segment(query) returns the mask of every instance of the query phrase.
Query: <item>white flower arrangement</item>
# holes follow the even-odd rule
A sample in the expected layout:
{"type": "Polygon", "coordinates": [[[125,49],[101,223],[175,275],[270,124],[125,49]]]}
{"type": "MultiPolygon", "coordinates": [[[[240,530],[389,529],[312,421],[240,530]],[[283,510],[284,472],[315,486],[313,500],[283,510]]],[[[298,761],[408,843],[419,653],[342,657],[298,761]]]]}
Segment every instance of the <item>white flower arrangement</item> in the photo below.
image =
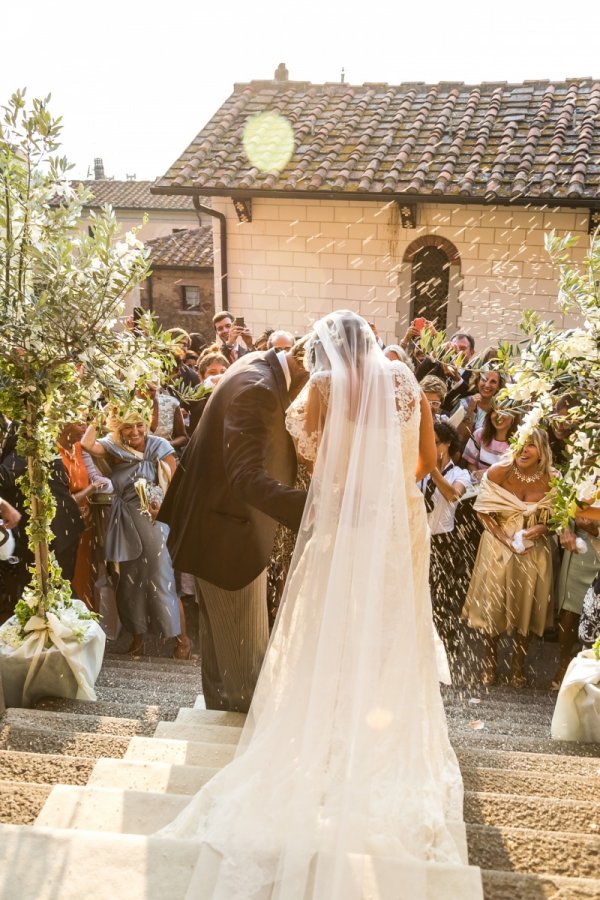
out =
{"type": "MultiPolygon", "coordinates": [[[[76,641],[81,642],[85,639],[86,633],[93,623],[98,620],[98,616],[90,611],[81,600],[71,599],[53,605],[46,613],[47,617],[51,617],[48,629],[48,639],[51,640],[52,628],[54,618],[76,641]]],[[[24,621],[23,615],[14,615],[0,626],[0,643],[15,649],[19,648],[30,636],[32,631],[36,629],[43,621],[37,614],[37,603],[32,595],[22,599],[33,613],[24,621]]]]}

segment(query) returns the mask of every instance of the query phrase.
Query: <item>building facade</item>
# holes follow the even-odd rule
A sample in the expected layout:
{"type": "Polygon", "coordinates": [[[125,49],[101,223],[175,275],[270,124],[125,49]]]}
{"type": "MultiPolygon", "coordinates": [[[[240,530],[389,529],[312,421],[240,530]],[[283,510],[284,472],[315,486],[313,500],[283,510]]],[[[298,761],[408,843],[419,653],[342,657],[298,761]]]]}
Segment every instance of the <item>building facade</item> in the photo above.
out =
{"type": "Polygon", "coordinates": [[[304,333],[316,318],[338,307],[352,308],[375,323],[386,342],[401,336],[412,317],[425,314],[441,327],[471,331],[480,346],[517,338],[522,312],[529,307],[569,327],[557,304],[557,279],[543,246],[548,231],[569,232],[581,238],[572,252],[573,262],[582,258],[600,211],[600,82],[584,79],[561,82],[528,82],[522,85],[492,84],[315,85],[278,78],[236,86],[234,92],[153,190],[166,196],[205,194],[222,220],[213,222],[216,302],[243,316],[257,334],[268,325],[304,333]]]}

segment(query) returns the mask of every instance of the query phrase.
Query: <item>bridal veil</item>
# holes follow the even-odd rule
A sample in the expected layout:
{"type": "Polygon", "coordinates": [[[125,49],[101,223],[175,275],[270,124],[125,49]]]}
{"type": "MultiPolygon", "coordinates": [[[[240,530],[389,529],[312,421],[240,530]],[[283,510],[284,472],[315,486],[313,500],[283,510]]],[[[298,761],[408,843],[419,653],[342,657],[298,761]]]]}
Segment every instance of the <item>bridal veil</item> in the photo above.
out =
{"type": "Polygon", "coordinates": [[[439,688],[428,581],[428,535],[423,500],[415,484],[420,413],[418,385],[406,365],[386,360],[365,320],[343,310],[320,319],[305,352],[311,379],[288,413],[288,427],[302,456],[312,464],[313,476],[280,611],[235,759],[211,780],[162,834],[199,839],[199,858],[187,896],[205,900],[409,900],[473,900],[482,896],[480,870],[467,866],[461,775],[449,741],[439,688]]]}

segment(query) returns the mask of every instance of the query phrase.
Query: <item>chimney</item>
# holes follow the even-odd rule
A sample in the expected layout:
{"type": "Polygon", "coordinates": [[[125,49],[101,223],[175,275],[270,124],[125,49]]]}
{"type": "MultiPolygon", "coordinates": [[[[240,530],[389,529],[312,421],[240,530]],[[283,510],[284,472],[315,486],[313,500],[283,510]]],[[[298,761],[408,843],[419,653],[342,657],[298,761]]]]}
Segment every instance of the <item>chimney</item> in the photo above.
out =
{"type": "Polygon", "coordinates": [[[102,158],[94,158],[94,180],[105,180],[104,166],[102,158]]]}
{"type": "Polygon", "coordinates": [[[284,63],[280,63],[277,68],[274,74],[274,80],[280,82],[287,82],[289,74],[287,69],[284,63]]]}

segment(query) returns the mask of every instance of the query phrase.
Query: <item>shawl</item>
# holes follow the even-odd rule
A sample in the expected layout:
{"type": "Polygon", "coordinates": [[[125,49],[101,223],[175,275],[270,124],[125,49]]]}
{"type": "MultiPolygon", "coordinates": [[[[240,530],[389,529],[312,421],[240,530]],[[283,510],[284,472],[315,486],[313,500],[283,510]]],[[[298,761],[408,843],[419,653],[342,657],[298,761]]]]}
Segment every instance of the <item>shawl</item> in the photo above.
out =
{"type": "Polygon", "coordinates": [[[474,504],[474,511],[490,515],[499,515],[502,520],[500,524],[504,532],[512,539],[517,532],[534,524],[536,515],[541,511],[545,512],[547,517],[552,507],[553,495],[550,491],[539,500],[526,502],[521,500],[505,488],[490,481],[486,472],[483,477],[480,485],[480,489],[474,504]]]}

